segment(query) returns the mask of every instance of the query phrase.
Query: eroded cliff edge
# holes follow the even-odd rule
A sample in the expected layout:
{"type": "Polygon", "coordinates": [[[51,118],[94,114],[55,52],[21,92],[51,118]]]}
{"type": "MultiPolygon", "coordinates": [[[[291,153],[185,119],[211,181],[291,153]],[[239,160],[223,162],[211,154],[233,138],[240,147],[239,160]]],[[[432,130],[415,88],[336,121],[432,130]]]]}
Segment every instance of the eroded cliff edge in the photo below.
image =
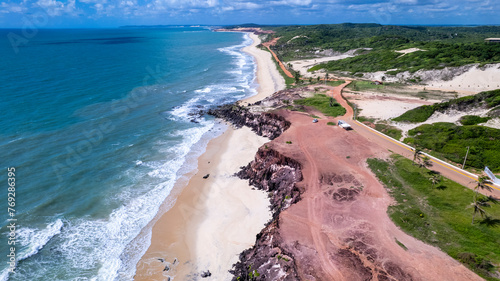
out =
{"type": "MultiPolygon", "coordinates": [[[[258,150],[254,160],[235,174],[242,179],[249,180],[249,184],[260,190],[268,192],[273,218],[257,236],[255,245],[241,253],[239,262],[235,264],[230,272],[235,276],[232,280],[298,280],[297,266],[291,253],[285,250],[283,242],[279,232],[279,213],[300,200],[301,189],[295,184],[303,180],[301,163],[280,153],[276,150],[265,145],[258,150]]],[[[280,136],[284,131],[290,127],[290,122],[280,115],[268,112],[260,113],[252,113],[248,109],[233,104],[222,106],[214,110],[210,110],[209,114],[230,122],[237,127],[248,126],[257,134],[268,138],[272,140],[280,136]]]]}

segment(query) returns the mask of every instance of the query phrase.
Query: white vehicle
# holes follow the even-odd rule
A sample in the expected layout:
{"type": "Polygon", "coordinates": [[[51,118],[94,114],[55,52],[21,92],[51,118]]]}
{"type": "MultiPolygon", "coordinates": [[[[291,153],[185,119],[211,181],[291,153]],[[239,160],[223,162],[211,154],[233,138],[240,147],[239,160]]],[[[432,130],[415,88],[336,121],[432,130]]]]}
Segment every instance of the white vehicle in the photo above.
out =
{"type": "Polygon", "coordinates": [[[339,126],[345,129],[346,130],[351,130],[352,128],[348,123],[342,120],[339,120],[338,122],[338,126],[339,126]]]}

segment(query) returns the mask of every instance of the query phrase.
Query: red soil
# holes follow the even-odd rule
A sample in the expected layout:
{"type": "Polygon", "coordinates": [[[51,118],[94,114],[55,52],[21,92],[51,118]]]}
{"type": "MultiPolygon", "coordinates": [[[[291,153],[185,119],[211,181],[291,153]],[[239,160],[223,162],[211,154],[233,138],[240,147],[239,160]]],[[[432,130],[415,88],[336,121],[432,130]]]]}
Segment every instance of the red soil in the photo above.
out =
{"type": "MultiPolygon", "coordinates": [[[[270,144],[281,153],[298,161],[303,165],[304,180],[298,186],[304,190],[301,201],[291,206],[280,214],[279,221],[280,232],[288,251],[293,254],[301,280],[483,280],[459,263],[436,248],[423,243],[405,234],[391,221],[386,212],[387,208],[391,203],[391,198],[377,179],[366,166],[365,159],[373,157],[384,158],[390,155],[386,148],[372,141],[356,131],[347,131],[337,126],[329,126],[325,123],[332,120],[324,118],[314,124],[311,117],[303,113],[284,110],[277,112],[292,123],[291,127],[270,144]],[[396,243],[396,239],[406,246],[406,250],[396,243]]],[[[341,119],[348,120],[352,115],[352,110],[340,96],[341,87],[337,87],[333,94],[347,110],[347,114],[341,119]]]]}

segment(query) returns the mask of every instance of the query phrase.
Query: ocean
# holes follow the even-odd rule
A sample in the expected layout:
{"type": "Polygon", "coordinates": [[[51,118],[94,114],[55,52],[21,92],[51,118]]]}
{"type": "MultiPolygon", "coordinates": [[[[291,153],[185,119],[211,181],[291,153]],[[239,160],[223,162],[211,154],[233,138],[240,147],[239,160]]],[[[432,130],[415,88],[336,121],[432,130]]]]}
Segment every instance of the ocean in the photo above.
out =
{"type": "Polygon", "coordinates": [[[199,111],[256,94],[254,59],[240,50],[251,43],[251,39],[243,33],[217,33],[203,27],[167,27],[158,28],[77,29],[42,29],[15,50],[8,39],[11,33],[22,35],[22,30],[0,30],[0,83],[1,87],[0,152],[0,219],[1,223],[0,256],[0,280],[133,280],[136,264],[149,245],[150,231],[140,232],[154,217],[177,181],[186,173],[196,169],[196,158],[203,153],[209,140],[222,133],[225,127],[209,116],[200,115],[199,111]],[[9,273],[9,226],[13,221],[16,227],[15,238],[16,273],[9,273]],[[15,195],[8,193],[8,178],[15,178],[15,195]],[[9,215],[9,199],[15,203],[9,215]],[[8,175],[8,169],[14,167],[16,173],[8,175]]]}

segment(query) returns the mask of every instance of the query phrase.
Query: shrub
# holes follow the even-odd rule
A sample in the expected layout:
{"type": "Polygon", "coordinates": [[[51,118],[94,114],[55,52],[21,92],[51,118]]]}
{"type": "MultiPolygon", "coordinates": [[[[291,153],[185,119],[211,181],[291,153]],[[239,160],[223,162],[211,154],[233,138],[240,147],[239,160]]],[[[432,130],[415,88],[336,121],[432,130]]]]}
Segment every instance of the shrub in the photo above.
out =
{"type": "Polygon", "coordinates": [[[472,115],[465,115],[467,116],[463,116],[459,121],[462,125],[476,125],[482,123],[484,123],[491,119],[490,117],[483,117],[472,115]]]}

